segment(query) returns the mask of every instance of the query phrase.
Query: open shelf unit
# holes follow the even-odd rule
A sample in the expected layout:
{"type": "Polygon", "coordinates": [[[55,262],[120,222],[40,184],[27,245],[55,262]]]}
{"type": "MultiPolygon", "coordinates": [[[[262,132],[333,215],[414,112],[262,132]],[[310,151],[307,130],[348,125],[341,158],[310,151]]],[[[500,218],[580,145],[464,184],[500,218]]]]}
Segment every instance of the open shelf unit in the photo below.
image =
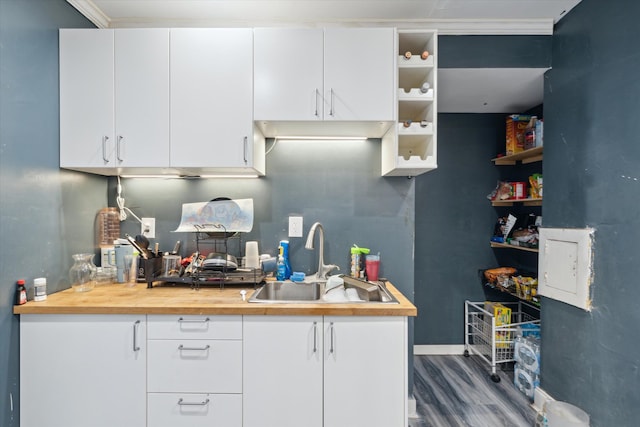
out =
{"type": "Polygon", "coordinates": [[[538,253],[540,249],[536,248],[532,248],[513,245],[507,243],[503,243],[491,242],[490,245],[493,248],[504,248],[520,250],[525,251],[538,253]]]}
{"type": "Polygon", "coordinates": [[[398,44],[397,67],[398,71],[397,112],[398,124],[390,129],[382,138],[382,176],[415,176],[437,168],[437,30],[398,30],[398,44]],[[421,58],[421,54],[425,51],[429,53],[425,59],[421,58]],[[412,53],[410,59],[405,57],[406,52],[412,53]]]}

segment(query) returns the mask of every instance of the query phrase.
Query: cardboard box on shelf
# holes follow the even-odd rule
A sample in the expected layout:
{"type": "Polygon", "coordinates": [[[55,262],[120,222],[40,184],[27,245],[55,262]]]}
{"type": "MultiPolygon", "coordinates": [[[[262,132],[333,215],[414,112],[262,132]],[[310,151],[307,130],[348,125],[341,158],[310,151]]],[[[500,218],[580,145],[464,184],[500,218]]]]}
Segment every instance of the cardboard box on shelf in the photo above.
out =
{"type": "MultiPolygon", "coordinates": [[[[512,324],[511,323],[511,316],[512,312],[511,309],[498,302],[485,301],[485,310],[491,313],[495,319],[495,326],[498,327],[512,324]]],[[[511,346],[511,338],[512,340],[511,332],[507,331],[496,331],[495,336],[495,344],[496,348],[507,348],[511,346]]]]}
{"type": "Polygon", "coordinates": [[[530,115],[513,114],[506,117],[506,155],[512,155],[524,151],[525,143],[525,131],[529,122],[533,116],[530,115]]]}

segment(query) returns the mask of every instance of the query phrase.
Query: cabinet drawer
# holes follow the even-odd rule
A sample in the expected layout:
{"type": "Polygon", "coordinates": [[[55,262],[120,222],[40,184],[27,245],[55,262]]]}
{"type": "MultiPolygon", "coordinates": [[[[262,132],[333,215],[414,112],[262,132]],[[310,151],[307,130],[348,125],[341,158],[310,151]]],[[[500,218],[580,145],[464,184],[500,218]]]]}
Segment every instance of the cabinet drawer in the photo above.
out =
{"type": "Polygon", "coordinates": [[[149,339],[242,339],[242,316],[236,316],[176,315],[149,315],[147,330],[149,339]]]}
{"type": "Polygon", "coordinates": [[[242,341],[204,340],[148,340],[147,376],[148,392],[238,393],[242,393],[242,341]]]}
{"type": "Polygon", "coordinates": [[[222,394],[201,394],[153,393],[148,393],[148,414],[147,427],[242,427],[242,395],[222,394]]]}

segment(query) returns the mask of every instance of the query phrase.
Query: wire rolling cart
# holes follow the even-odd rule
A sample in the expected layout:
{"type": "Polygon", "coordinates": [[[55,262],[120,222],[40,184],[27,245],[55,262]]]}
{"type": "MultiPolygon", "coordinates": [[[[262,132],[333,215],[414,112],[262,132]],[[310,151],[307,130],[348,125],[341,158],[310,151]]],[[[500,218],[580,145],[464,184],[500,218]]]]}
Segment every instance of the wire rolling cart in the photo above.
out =
{"type": "Polygon", "coordinates": [[[539,329],[540,321],[539,308],[524,301],[512,302],[499,302],[504,306],[511,309],[511,316],[510,323],[502,325],[497,324],[495,315],[485,309],[484,302],[475,302],[465,301],[465,345],[464,356],[468,357],[472,354],[478,355],[491,366],[490,378],[496,383],[500,381],[500,377],[496,374],[496,368],[498,364],[514,361],[514,341],[519,330],[536,325],[539,329]]]}

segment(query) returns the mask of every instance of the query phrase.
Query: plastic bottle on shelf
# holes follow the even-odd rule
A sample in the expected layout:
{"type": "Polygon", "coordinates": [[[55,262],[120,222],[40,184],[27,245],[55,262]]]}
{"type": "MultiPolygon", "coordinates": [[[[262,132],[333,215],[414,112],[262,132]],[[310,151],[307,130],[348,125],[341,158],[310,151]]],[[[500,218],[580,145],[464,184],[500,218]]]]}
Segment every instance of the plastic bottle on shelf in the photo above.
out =
{"type": "Polygon", "coordinates": [[[285,268],[285,279],[289,279],[291,277],[292,271],[292,270],[289,258],[289,241],[287,240],[281,240],[280,243],[280,247],[282,247],[282,255],[285,268]]]}
{"type": "Polygon", "coordinates": [[[17,281],[16,295],[15,304],[17,305],[21,305],[26,303],[27,302],[27,298],[25,284],[25,280],[21,279],[17,281]]]}
{"type": "Polygon", "coordinates": [[[286,274],[287,270],[284,255],[284,248],[281,242],[278,248],[278,256],[276,266],[276,279],[280,281],[286,280],[287,278],[286,274]]]}

